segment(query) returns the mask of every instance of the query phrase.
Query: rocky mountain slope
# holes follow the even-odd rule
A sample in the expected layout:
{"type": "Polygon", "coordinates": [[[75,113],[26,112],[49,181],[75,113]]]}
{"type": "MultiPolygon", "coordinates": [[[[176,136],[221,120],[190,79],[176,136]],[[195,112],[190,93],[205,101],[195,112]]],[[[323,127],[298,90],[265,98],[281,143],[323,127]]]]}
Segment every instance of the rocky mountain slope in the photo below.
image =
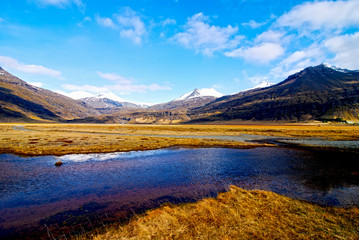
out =
{"type": "Polygon", "coordinates": [[[242,120],[287,121],[300,121],[320,119],[327,119],[342,118],[348,120],[359,118],[359,72],[336,68],[322,64],[314,67],[309,67],[295,74],[290,76],[285,80],[275,85],[260,89],[255,89],[228,96],[224,96],[205,106],[196,109],[191,112],[191,118],[198,122],[204,121],[225,120],[237,119],[242,120]]]}
{"type": "Polygon", "coordinates": [[[91,109],[72,99],[45,89],[34,86],[12,75],[0,67],[0,122],[21,121],[25,121],[29,122],[36,121],[60,121],[65,119],[82,118],[100,114],[95,110],[91,109]]]}

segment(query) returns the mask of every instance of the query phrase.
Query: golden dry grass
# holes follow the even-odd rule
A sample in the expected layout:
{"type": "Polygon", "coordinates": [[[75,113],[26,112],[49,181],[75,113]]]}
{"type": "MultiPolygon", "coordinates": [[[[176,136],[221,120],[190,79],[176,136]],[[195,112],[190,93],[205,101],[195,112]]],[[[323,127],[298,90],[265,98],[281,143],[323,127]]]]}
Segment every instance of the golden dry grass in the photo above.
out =
{"type": "Polygon", "coordinates": [[[256,135],[279,136],[304,137],[319,137],[331,140],[359,140],[359,126],[340,124],[336,125],[322,124],[311,124],[291,125],[287,124],[271,125],[127,125],[105,124],[38,124],[25,125],[31,129],[61,131],[68,131],[114,133],[141,134],[176,135],[228,135],[251,134],[256,135]]]}
{"type": "Polygon", "coordinates": [[[122,151],[147,150],[165,148],[175,146],[207,146],[238,147],[245,148],[250,147],[261,146],[264,144],[254,144],[239,142],[210,139],[200,139],[168,137],[144,136],[123,136],[115,134],[127,133],[133,133],[132,129],[118,129],[114,130],[111,126],[103,125],[73,125],[51,124],[28,124],[24,125],[24,129],[31,129],[36,131],[27,131],[14,129],[15,124],[0,124],[1,133],[0,142],[0,153],[10,153],[26,155],[61,155],[73,153],[100,153],[122,151]],[[109,136],[108,132],[114,134],[109,136]]]}
{"type": "Polygon", "coordinates": [[[196,203],[177,205],[179,206],[165,205],[158,209],[152,210],[141,216],[134,217],[126,226],[113,226],[108,228],[104,234],[89,234],[78,239],[100,240],[111,239],[359,239],[359,208],[348,209],[331,207],[323,207],[305,202],[288,198],[271,192],[257,190],[249,191],[232,186],[229,192],[223,193],[214,199],[205,199],[196,203]]]}
{"type": "Polygon", "coordinates": [[[31,155],[46,155],[51,154],[60,155],[72,153],[86,153],[123,151],[144,150],[164,148],[174,146],[207,146],[240,147],[268,146],[269,145],[209,139],[181,138],[176,138],[176,136],[237,136],[241,134],[245,134],[275,136],[288,136],[304,138],[307,137],[319,137],[332,140],[355,140],[359,139],[359,127],[343,125],[339,126],[325,125],[274,125],[270,126],[260,125],[126,125],[104,124],[22,124],[24,128],[32,131],[15,130],[14,128],[19,124],[0,124],[1,135],[0,138],[0,152],[31,155]],[[155,135],[165,135],[169,137],[159,137],[155,135]]]}

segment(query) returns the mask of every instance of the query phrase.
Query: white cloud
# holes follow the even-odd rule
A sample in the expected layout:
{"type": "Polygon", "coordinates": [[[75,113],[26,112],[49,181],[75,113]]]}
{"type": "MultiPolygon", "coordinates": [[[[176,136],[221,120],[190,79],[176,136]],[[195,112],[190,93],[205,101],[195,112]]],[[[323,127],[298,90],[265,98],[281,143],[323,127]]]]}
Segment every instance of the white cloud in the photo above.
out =
{"type": "Polygon", "coordinates": [[[42,6],[48,6],[50,5],[63,8],[64,7],[74,4],[75,5],[82,8],[84,5],[82,1],[80,0],[32,0],[36,3],[42,6]]]}
{"type": "Polygon", "coordinates": [[[155,83],[147,85],[143,84],[135,84],[130,80],[124,77],[117,74],[111,73],[107,73],[97,72],[98,76],[104,79],[114,82],[115,83],[111,85],[97,86],[87,84],[83,85],[65,84],[61,86],[66,90],[71,91],[83,91],[92,94],[97,94],[112,91],[116,92],[120,94],[128,94],[134,92],[140,93],[144,93],[148,91],[170,90],[172,89],[168,84],[162,85],[155,83]]]}
{"type": "Polygon", "coordinates": [[[147,32],[145,23],[142,21],[140,15],[136,12],[131,9],[132,8],[126,7],[128,8],[125,8],[123,13],[119,15],[117,15],[117,20],[120,25],[121,30],[120,31],[120,36],[131,40],[136,44],[140,44],[142,43],[142,39],[145,35],[147,32]]]}
{"type": "Polygon", "coordinates": [[[359,32],[355,32],[357,33],[338,36],[334,37],[325,41],[324,46],[328,48],[331,52],[335,54],[335,56],[332,60],[331,58],[332,64],[342,68],[359,69],[359,32]]]}
{"type": "Polygon", "coordinates": [[[269,79],[268,76],[265,76],[257,75],[255,76],[247,78],[255,85],[257,85],[263,82],[269,81],[267,80],[269,79]]]}
{"type": "Polygon", "coordinates": [[[320,45],[314,43],[307,48],[300,50],[294,52],[277,64],[277,66],[271,69],[270,74],[276,78],[282,79],[288,77],[288,76],[300,71],[307,67],[317,65],[321,63],[326,62],[326,56],[325,52],[320,45]]]}
{"type": "Polygon", "coordinates": [[[108,80],[114,81],[120,84],[128,85],[132,84],[132,81],[127,79],[127,78],[121,76],[117,74],[111,73],[107,73],[97,72],[98,75],[102,78],[108,80]]]}
{"type": "Polygon", "coordinates": [[[169,25],[175,25],[176,24],[176,20],[174,19],[168,18],[163,21],[162,22],[163,27],[164,26],[169,25]]]}
{"type": "Polygon", "coordinates": [[[215,26],[209,24],[209,17],[204,15],[203,13],[198,13],[189,18],[187,22],[184,26],[184,31],[177,34],[172,38],[174,42],[189,49],[193,49],[197,52],[200,52],[205,55],[210,56],[217,51],[236,48],[243,37],[236,35],[238,31],[238,27],[232,27],[230,24],[226,27],[215,26]]]}
{"type": "Polygon", "coordinates": [[[30,84],[37,87],[42,87],[43,85],[43,83],[39,82],[27,82],[30,84]]]}
{"type": "Polygon", "coordinates": [[[277,24],[280,26],[296,28],[300,28],[305,27],[313,30],[326,29],[340,29],[345,28],[351,26],[359,26],[359,16],[358,12],[359,6],[359,0],[351,0],[349,1],[321,1],[307,2],[297,6],[287,13],[283,15],[277,20],[277,24]]]}
{"type": "Polygon", "coordinates": [[[272,61],[284,54],[284,50],[282,46],[279,44],[267,42],[259,44],[253,47],[249,47],[249,48],[244,47],[228,52],[224,53],[228,57],[241,57],[248,61],[263,63],[267,63],[272,61]]]}
{"type": "Polygon", "coordinates": [[[85,91],[76,91],[68,93],[60,90],[56,90],[55,92],[60,94],[77,100],[78,99],[89,97],[91,97],[95,96],[95,95],[85,91]]]}
{"type": "Polygon", "coordinates": [[[144,93],[148,91],[170,90],[172,89],[170,86],[166,85],[161,85],[154,83],[156,84],[144,85],[145,84],[139,85],[130,84],[126,85],[121,84],[109,85],[100,87],[87,84],[83,85],[79,85],[67,84],[62,85],[63,88],[70,91],[84,91],[93,94],[97,94],[106,92],[111,91],[117,92],[121,94],[128,94],[133,92],[140,93],[144,93]]]}
{"type": "Polygon", "coordinates": [[[242,23],[243,26],[247,26],[254,29],[258,28],[268,23],[266,22],[257,22],[254,20],[250,20],[250,21],[246,23],[242,23]]]}
{"type": "Polygon", "coordinates": [[[117,27],[112,20],[112,19],[105,17],[103,18],[97,15],[96,14],[95,19],[96,21],[99,25],[110,28],[115,28],[117,27]]]}
{"type": "Polygon", "coordinates": [[[285,34],[285,33],[279,31],[269,30],[262,33],[256,37],[255,42],[265,42],[278,43],[282,41],[285,34]]]}
{"type": "Polygon", "coordinates": [[[172,89],[170,86],[166,85],[160,85],[156,83],[148,85],[115,85],[110,87],[109,89],[114,89],[112,90],[120,92],[124,94],[132,92],[144,93],[148,91],[170,90],[172,89]]]}
{"type": "Polygon", "coordinates": [[[0,65],[4,67],[4,68],[11,69],[25,73],[36,74],[46,75],[59,78],[61,77],[61,72],[47,68],[43,66],[39,65],[28,65],[18,62],[16,59],[4,56],[0,56],[0,65]]]}
{"type": "Polygon", "coordinates": [[[296,51],[293,53],[288,57],[286,59],[282,61],[282,64],[286,65],[286,66],[291,64],[294,63],[295,63],[303,59],[304,58],[308,57],[306,52],[302,50],[298,51],[296,51]]]}
{"type": "Polygon", "coordinates": [[[64,85],[60,85],[65,89],[71,91],[83,91],[87,92],[96,93],[106,92],[108,91],[107,88],[103,87],[99,87],[87,84],[83,85],[66,84],[62,84],[64,85]]]}

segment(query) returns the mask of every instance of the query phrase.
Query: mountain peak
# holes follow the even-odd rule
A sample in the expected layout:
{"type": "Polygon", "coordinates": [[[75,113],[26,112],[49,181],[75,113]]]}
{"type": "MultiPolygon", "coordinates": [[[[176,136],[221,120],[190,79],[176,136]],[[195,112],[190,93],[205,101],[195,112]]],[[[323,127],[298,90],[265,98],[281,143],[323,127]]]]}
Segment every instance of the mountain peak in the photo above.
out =
{"type": "Polygon", "coordinates": [[[259,89],[269,87],[275,84],[268,81],[263,81],[251,89],[259,89]]]}
{"type": "Polygon", "coordinates": [[[200,89],[196,88],[191,92],[187,93],[176,99],[174,100],[176,101],[183,100],[200,97],[213,97],[218,98],[224,96],[222,95],[224,94],[220,93],[213,88],[204,88],[200,89]]]}
{"type": "Polygon", "coordinates": [[[111,92],[107,92],[105,93],[101,93],[97,95],[92,97],[93,98],[100,99],[104,99],[106,98],[114,101],[121,102],[129,102],[121,98],[115,94],[111,92]]]}

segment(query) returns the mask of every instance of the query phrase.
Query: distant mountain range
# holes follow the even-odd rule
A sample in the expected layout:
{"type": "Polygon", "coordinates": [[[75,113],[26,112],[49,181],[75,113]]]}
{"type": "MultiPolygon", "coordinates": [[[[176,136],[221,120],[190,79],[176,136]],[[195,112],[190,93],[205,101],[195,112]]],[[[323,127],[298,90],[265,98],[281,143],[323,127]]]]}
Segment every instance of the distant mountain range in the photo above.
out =
{"type": "Polygon", "coordinates": [[[213,88],[195,89],[169,102],[150,106],[127,101],[109,92],[90,97],[75,100],[57,93],[31,85],[12,75],[0,67],[0,122],[23,122],[52,121],[63,122],[67,121],[80,122],[140,123],[159,123],[164,124],[184,122],[199,122],[235,120],[272,121],[288,121],[292,122],[314,120],[329,120],[339,118],[349,120],[359,120],[359,71],[353,71],[322,64],[314,67],[309,67],[293,75],[289,76],[286,80],[274,85],[268,82],[263,82],[253,88],[232,95],[224,96],[213,88]]]}
{"type": "Polygon", "coordinates": [[[125,110],[140,109],[144,109],[149,107],[148,105],[140,104],[132,102],[127,101],[121,98],[110,92],[106,92],[108,93],[99,94],[95,96],[79,99],[85,106],[96,109],[99,112],[103,114],[110,114],[116,111],[125,110]]]}

